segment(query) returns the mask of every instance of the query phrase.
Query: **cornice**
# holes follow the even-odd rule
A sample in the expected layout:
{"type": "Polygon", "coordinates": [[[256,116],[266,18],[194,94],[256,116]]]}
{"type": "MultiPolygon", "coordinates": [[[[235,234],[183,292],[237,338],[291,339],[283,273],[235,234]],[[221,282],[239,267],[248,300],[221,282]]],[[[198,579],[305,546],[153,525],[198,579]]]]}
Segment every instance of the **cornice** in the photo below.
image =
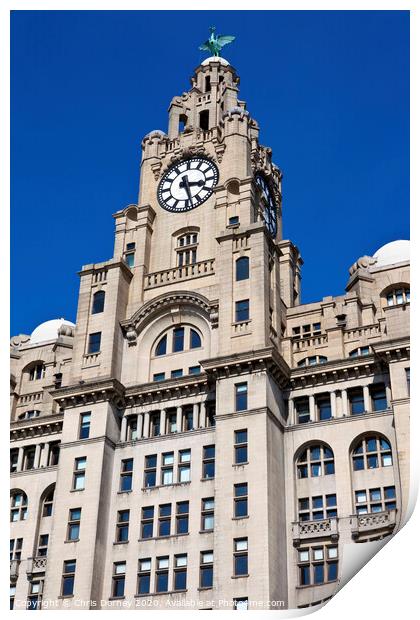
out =
{"type": "Polygon", "coordinates": [[[72,408],[78,406],[86,406],[100,402],[108,401],[113,403],[118,408],[123,408],[125,387],[115,378],[106,378],[89,382],[82,381],[75,385],[59,388],[52,393],[53,400],[58,403],[62,409],[72,408]]]}
{"type": "Polygon", "coordinates": [[[10,428],[10,435],[11,441],[16,441],[35,437],[39,437],[61,433],[63,424],[63,414],[60,414],[52,416],[45,416],[45,418],[36,418],[29,420],[24,420],[11,423],[10,428]]]}
{"type": "Polygon", "coordinates": [[[177,379],[170,379],[160,382],[154,382],[127,387],[125,391],[125,403],[127,408],[145,405],[150,405],[164,401],[208,393],[213,387],[206,373],[201,373],[200,375],[196,375],[181,377],[177,379]]]}
{"type": "Polygon", "coordinates": [[[350,380],[365,376],[369,376],[377,372],[383,372],[383,368],[380,361],[373,355],[356,357],[331,361],[302,368],[296,368],[291,371],[290,380],[291,389],[296,389],[300,387],[307,387],[350,380]]]}

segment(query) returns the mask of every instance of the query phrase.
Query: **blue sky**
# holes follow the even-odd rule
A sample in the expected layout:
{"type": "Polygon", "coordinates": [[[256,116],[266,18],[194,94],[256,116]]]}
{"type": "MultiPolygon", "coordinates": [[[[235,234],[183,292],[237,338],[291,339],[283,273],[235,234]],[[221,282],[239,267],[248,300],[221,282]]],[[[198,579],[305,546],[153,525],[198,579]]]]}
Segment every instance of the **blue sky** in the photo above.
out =
{"type": "Polygon", "coordinates": [[[18,11],[11,14],[11,226],[12,334],[31,332],[40,322],[61,316],[75,321],[79,283],[77,273],[82,265],[109,259],[113,252],[114,221],[111,214],[137,200],[141,138],[153,128],[167,129],[167,107],[172,97],[188,89],[193,70],[205,56],[197,47],[207,38],[209,25],[217,25],[217,31],[238,37],[224,52],[241,77],[240,95],[261,126],[260,142],[273,148],[273,159],[283,172],[283,234],[299,246],[303,257],[303,302],[316,301],[327,295],[343,294],[350,265],[361,255],[374,253],[380,246],[394,239],[409,237],[409,12],[397,11],[18,11]]]}

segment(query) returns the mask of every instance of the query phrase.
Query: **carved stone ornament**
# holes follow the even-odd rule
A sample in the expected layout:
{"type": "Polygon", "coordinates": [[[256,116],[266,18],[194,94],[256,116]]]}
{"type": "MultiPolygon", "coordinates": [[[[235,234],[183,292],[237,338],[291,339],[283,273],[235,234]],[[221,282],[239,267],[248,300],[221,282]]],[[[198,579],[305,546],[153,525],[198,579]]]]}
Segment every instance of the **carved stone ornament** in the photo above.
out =
{"type": "Polygon", "coordinates": [[[137,344],[137,334],[136,330],[132,327],[131,327],[127,330],[126,335],[129,347],[137,344]]]}
{"type": "Polygon", "coordinates": [[[371,267],[375,265],[377,261],[377,259],[369,256],[364,256],[360,258],[350,267],[349,271],[350,275],[353,275],[358,269],[369,270],[369,267],[371,267]]]}

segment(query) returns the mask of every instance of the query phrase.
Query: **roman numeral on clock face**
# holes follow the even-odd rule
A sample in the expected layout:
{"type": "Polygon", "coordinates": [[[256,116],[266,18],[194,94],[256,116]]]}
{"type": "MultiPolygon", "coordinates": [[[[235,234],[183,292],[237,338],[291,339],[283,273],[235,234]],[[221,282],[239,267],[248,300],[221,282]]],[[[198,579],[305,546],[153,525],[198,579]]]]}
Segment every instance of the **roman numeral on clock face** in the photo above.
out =
{"type": "Polygon", "coordinates": [[[204,157],[194,157],[177,163],[167,169],[159,183],[157,193],[158,202],[163,209],[173,212],[183,212],[197,207],[207,200],[211,196],[218,181],[219,175],[217,167],[212,161],[204,157]]]}

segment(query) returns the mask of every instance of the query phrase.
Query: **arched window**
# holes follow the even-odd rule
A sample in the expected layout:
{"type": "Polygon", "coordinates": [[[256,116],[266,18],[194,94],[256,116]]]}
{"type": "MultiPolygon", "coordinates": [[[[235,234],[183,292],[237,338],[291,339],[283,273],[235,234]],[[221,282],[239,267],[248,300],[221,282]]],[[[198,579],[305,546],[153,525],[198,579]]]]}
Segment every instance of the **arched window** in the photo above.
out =
{"type": "Polygon", "coordinates": [[[105,291],[101,290],[96,292],[93,296],[92,310],[92,314],[102,313],[104,310],[105,295],[105,291]]]}
{"type": "Polygon", "coordinates": [[[197,348],[201,348],[201,339],[198,333],[198,332],[191,328],[190,333],[190,348],[192,349],[197,348]]]}
{"type": "Polygon", "coordinates": [[[167,350],[167,335],[164,335],[160,340],[156,347],[155,351],[155,355],[157,356],[161,356],[166,354],[167,350]]]}
{"type": "Polygon", "coordinates": [[[43,379],[45,375],[45,366],[43,362],[36,362],[29,370],[28,368],[29,380],[31,381],[43,379]]]}
{"type": "Polygon", "coordinates": [[[357,357],[362,356],[369,355],[371,349],[370,346],[362,346],[364,347],[359,347],[349,352],[349,357],[357,357]]]}
{"type": "Polygon", "coordinates": [[[54,498],[55,487],[54,487],[49,490],[48,489],[46,493],[42,503],[42,517],[48,517],[52,515],[54,498]]]}
{"type": "Polygon", "coordinates": [[[387,291],[386,296],[386,306],[392,306],[399,305],[410,302],[410,290],[409,286],[402,285],[387,291]]]}
{"type": "Polygon", "coordinates": [[[390,444],[387,440],[377,435],[369,435],[362,439],[353,450],[352,454],[353,466],[353,471],[358,471],[366,469],[376,469],[376,468],[392,466],[393,462],[392,457],[392,452],[390,444]]]}
{"type": "Polygon", "coordinates": [[[183,234],[177,238],[176,248],[177,258],[177,265],[180,267],[187,265],[195,264],[197,261],[198,233],[196,232],[189,232],[183,234]]]}
{"type": "Polygon", "coordinates": [[[300,454],[297,460],[297,475],[299,479],[311,477],[317,477],[334,474],[335,472],[334,455],[332,450],[328,446],[321,444],[311,444],[305,448],[300,454]]]}
{"type": "Polygon", "coordinates": [[[40,415],[40,411],[38,410],[29,410],[19,415],[18,418],[19,420],[30,419],[37,417],[40,415]]]}
{"type": "Polygon", "coordinates": [[[249,258],[247,257],[240,257],[240,258],[236,260],[236,281],[239,281],[249,279],[249,258]]]}
{"type": "Polygon", "coordinates": [[[11,493],[11,499],[10,522],[16,522],[22,520],[26,520],[28,512],[28,502],[26,494],[22,491],[16,490],[11,493]]]}
{"type": "Polygon", "coordinates": [[[187,350],[201,348],[202,346],[202,340],[200,335],[197,330],[196,330],[191,327],[182,325],[175,328],[173,328],[161,337],[156,346],[154,356],[163,356],[169,353],[177,353],[187,350]]]}
{"type": "Polygon", "coordinates": [[[308,366],[325,363],[328,361],[328,358],[324,356],[317,355],[315,356],[311,356],[299,361],[297,364],[298,367],[303,367],[308,366]]]}

